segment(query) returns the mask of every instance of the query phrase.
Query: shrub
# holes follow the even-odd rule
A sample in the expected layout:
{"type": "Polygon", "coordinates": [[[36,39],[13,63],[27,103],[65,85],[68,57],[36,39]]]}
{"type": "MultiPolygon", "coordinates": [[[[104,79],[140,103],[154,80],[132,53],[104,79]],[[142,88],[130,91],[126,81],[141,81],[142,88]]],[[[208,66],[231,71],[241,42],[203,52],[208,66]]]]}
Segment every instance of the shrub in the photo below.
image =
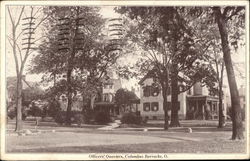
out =
{"type": "Polygon", "coordinates": [[[108,113],[100,111],[99,111],[97,112],[96,113],[94,119],[96,123],[101,124],[106,124],[110,122],[111,122],[110,115],[108,113]]]}
{"type": "Polygon", "coordinates": [[[81,126],[82,123],[84,123],[84,118],[83,114],[80,113],[76,113],[74,116],[74,122],[79,126],[81,126]]]}
{"type": "Polygon", "coordinates": [[[54,118],[55,122],[59,124],[63,124],[66,120],[66,112],[65,111],[61,111],[57,113],[54,118]]]}
{"type": "MultiPolygon", "coordinates": [[[[7,116],[11,119],[14,119],[16,116],[16,108],[9,108],[7,112],[7,116]]],[[[25,120],[28,114],[27,107],[23,106],[22,109],[22,120],[25,120]]]]}
{"type": "Polygon", "coordinates": [[[142,121],[140,121],[144,124],[146,124],[149,118],[148,117],[147,115],[146,117],[142,118],[142,121]]]}
{"type": "Polygon", "coordinates": [[[131,113],[126,113],[122,116],[121,121],[122,124],[141,124],[142,120],[141,116],[137,116],[135,113],[129,112],[131,113]]]}
{"type": "Polygon", "coordinates": [[[36,105],[32,105],[30,109],[29,114],[35,117],[40,117],[42,114],[42,109],[41,109],[37,106],[36,105]]]}
{"type": "Polygon", "coordinates": [[[14,119],[16,116],[16,110],[12,109],[9,109],[8,112],[8,114],[7,114],[10,119],[14,119]]]}
{"type": "Polygon", "coordinates": [[[241,109],[242,121],[245,121],[245,109],[243,109],[245,108],[241,109]]]}
{"type": "Polygon", "coordinates": [[[61,111],[60,105],[58,101],[55,99],[51,100],[50,99],[47,111],[48,116],[55,117],[59,111],[61,111]]]}

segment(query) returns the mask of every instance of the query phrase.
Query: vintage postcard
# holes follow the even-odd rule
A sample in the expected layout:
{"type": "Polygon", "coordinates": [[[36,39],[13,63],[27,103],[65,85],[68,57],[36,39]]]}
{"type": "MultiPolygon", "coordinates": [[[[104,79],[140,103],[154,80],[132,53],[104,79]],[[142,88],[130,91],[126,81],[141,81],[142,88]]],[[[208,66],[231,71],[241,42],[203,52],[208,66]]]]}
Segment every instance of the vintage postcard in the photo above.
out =
{"type": "Polygon", "coordinates": [[[249,159],[249,2],[245,0],[236,1],[203,1],[139,0],[93,1],[1,1],[1,143],[1,160],[153,160],[186,159],[249,159]]]}

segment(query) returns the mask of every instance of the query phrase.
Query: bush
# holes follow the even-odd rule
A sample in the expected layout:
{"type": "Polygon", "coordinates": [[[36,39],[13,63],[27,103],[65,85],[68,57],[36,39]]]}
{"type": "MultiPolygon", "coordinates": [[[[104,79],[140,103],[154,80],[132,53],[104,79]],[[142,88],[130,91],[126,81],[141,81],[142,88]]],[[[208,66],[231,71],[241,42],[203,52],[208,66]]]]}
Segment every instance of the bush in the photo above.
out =
{"type": "Polygon", "coordinates": [[[66,112],[65,111],[61,111],[57,113],[54,118],[55,122],[59,124],[63,124],[66,120],[66,112]]]}
{"type": "Polygon", "coordinates": [[[142,119],[141,123],[146,124],[149,118],[148,117],[147,115],[146,117],[142,118],[142,119]]]}
{"type": "Polygon", "coordinates": [[[245,121],[245,109],[243,108],[241,112],[242,117],[242,121],[245,121]]]}
{"type": "Polygon", "coordinates": [[[48,116],[55,117],[59,111],[61,111],[60,105],[58,101],[55,99],[51,100],[50,99],[47,111],[48,116]]]}
{"type": "Polygon", "coordinates": [[[29,113],[31,116],[38,117],[42,116],[43,111],[41,110],[43,109],[41,109],[35,105],[32,105],[29,111],[29,113]]]}
{"type": "MultiPolygon", "coordinates": [[[[7,112],[7,115],[10,119],[14,119],[16,116],[16,108],[9,108],[7,112]]],[[[25,120],[28,114],[27,109],[26,111],[27,107],[23,106],[22,109],[22,120],[25,120]]]]}
{"type": "Polygon", "coordinates": [[[142,117],[141,116],[137,116],[135,113],[129,112],[131,113],[126,113],[122,116],[121,121],[122,124],[141,124],[142,120],[142,117]]]}
{"type": "Polygon", "coordinates": [[[96,113],[94,119],[96,123],[101,124],[106,124],[112,121],[111,120],[111,119],[109,114],[105,112],[99,111],[97,112],[96,113]]]}
{"type": "Polygon", "coordinates": [[[79,126],[81,126],[82,123],[84,123],[84,118],[83,114],[80,113],[76,113],[74,116],[74,122],[79,126]]]}
{"type": "Polygon", "coordinates": [[[8,114],[7,114],[10,119],[14,119],[16,116],[16,110],[12,109],[9,109],[8,112],[8,114]]]}

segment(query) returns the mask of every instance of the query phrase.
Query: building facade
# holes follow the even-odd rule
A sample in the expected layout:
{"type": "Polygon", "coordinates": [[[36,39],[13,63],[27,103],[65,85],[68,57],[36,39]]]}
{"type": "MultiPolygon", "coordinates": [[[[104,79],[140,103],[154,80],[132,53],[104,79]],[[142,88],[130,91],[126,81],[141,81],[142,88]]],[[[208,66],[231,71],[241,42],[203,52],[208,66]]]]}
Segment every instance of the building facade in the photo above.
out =
{"type": "MultiPolygon", "coordinates": [[[[218,118],[218,101],[219,103],[218,97],[211,96],[207,88],[202,86],[201,83],[198,82],[189,90],[178,95],[179,109],[179,119],[214,119],[218,118]]],[[[140,97],[141,95],[139,110],[142,117],[147,117],[150,119],[163,119],[164,117],[163,100],[161,88],[154,85],[154,78],[144,78],[139,82],[140,86],[140,97]]],[[[171,88],[168,93],[167,100],[167,105],[170,110],[171,108],[171,88]]],[[[226,106],[224,106],[225,102],[223,102],[223,112],[226,116],[226,106]]],[[[167,110],[170,117],[171,111],[167,110]]]]}

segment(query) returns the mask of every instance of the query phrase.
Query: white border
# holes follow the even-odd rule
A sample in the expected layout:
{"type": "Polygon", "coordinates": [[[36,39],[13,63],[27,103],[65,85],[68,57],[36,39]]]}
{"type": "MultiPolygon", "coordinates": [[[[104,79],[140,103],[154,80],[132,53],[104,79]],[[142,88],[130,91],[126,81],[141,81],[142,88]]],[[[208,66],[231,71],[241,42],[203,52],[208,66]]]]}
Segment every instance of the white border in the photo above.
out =
{"type": "MultiPolygon", "coordinates": [[[[15,154],[5,153],[5,124],[5,115],[6,110],[5,105],[5,54],[5,5],[70,5],[85,5],[89,6],[98,5],[110,5],[117,6],[115,5],[142,6],[147,6],[151,5],[156,6],[171,6],[175,5],[180,6],[201,6],[224,5],[232,5],[237,6],[242,5],[246,7],[246,78],[246,107],[248,107],[247,117],[245,122],[247,128],[246,132],[247,150],[247,154],[192,154],[180,153],[172,154],[174,153],[167,154],[169,159],[204,159],[202,158],[211,159],[244,159],[249,158],[249,114],[250,110],[249,105],[249,83],[250,85],[249,76],[249,14],[249,3],[247,0],[243,1],[217,1],[213,0],[207,1],[145,1],[95,1],[91,1],[5,1],[1,2],[1,65],[1,94],[0,92],[1,100],[1,149],[1,159],[6,160],[18,159],[19,160],[30,160],[28,159],[36,160],[40,159],[47,160],[65,160],[90,159],[88,154],[75,154],[49,153],[45,154],[31,153],[27,154],[21,153],[15,154]]],[[[124,155],[129,153],[121,153],[124,155]]],[[[94,158],[93,158],[93,160],[99,160],[94,158]]],[[[145,160],[145,158],[142,159],[145,160]]]]}

